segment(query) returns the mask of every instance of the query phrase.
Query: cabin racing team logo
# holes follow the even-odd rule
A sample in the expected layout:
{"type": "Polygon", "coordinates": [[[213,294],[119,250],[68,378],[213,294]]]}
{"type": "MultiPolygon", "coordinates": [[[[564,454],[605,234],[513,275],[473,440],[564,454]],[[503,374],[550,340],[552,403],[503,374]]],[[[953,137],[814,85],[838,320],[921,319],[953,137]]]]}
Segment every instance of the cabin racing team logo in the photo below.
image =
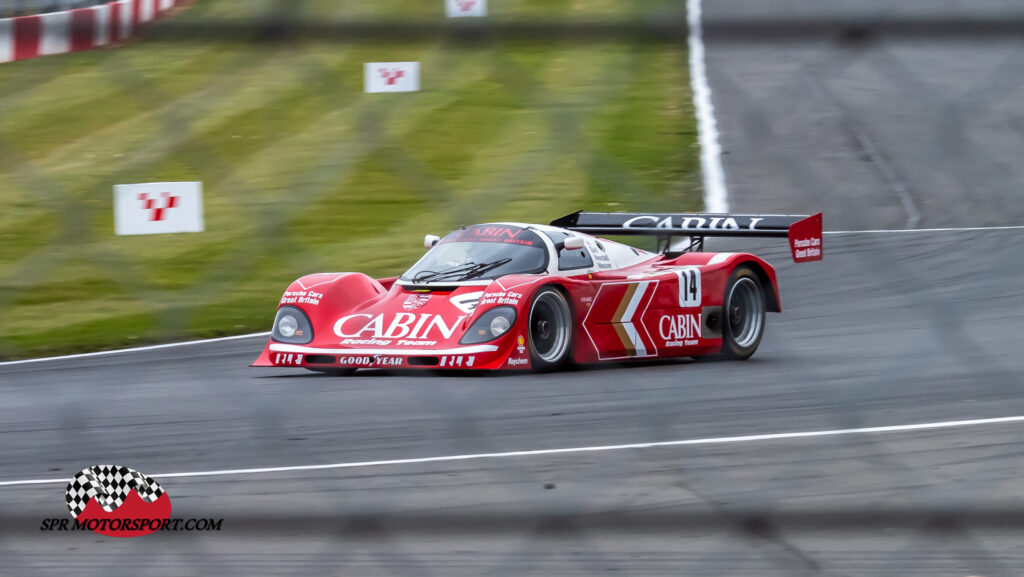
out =
{"type": "Polygon", "coordinates": [[[41,531],[90,531],[110,537],[137,537],[160,531],[220,531],[223,519],[171,519],[171,498],[154,479],[128,467],[112,465],[100,465],[86,468],[73,477],[66,487],[65,500],[72,519],[44,519],[41,531]]]}

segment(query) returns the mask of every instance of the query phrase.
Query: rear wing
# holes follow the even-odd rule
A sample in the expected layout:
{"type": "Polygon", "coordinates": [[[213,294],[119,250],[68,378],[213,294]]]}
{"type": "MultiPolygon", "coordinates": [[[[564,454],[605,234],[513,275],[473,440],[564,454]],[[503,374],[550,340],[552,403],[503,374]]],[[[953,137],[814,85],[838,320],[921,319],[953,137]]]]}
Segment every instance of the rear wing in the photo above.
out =
{"type": "Polygon", "coordinates": [[[788,237],[794,262],[821,261],[823,253],[822,213],[809,216],[789,215],[742,215],[720,214],[652,213],[596,213],[579,211],[551,221],[551,226],[596,235],[633,235],[656,236],[664,244],[660,251],[667,253],[672,251],[672,238],[690,237],[689,251],[702,251],[704,237],[788,237]]]}

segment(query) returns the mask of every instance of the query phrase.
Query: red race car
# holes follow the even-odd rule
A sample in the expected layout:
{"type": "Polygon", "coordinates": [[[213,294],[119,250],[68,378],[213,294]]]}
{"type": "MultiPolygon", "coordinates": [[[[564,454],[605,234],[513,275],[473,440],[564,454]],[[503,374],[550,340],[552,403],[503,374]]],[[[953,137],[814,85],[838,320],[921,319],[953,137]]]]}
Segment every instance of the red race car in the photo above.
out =
{"type": "Polygon", "coordinates": [[[788,237],[795,262],[813,261],[822,259],[822,216],[591,213],[577,212],[545,225],[494,223],[463,227],[442,238],[426,236],[427,253],[400,278],[374,279],[361,273],[324,273],[305,276],[292,283],[281,299],[270,340],[253,367],[299,367],[320,372],[347,374],[361,368],[553,370],[566,364],[712,355],[744,360],[755,352],[764,333],[765,313],[781,311],[774,267],[750,253],[703,253],[704,237],[788,237]],[[657,237],[660,249],[656,254],[592,235],[640,235],[657,237]]]}

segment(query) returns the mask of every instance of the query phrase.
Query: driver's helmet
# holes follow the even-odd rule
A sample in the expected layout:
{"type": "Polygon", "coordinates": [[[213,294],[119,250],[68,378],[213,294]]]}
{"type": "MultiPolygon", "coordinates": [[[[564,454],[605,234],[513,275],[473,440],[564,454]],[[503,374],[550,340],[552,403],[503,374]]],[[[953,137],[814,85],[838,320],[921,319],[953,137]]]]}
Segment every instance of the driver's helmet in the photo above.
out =
{"type": "Polygon", "coordinates": [[[445,244],[443,254],[445,266],[453,267],[473,263],[475,262],[471,254],[474,244],[471,242],[453,242],[445,244]]]}

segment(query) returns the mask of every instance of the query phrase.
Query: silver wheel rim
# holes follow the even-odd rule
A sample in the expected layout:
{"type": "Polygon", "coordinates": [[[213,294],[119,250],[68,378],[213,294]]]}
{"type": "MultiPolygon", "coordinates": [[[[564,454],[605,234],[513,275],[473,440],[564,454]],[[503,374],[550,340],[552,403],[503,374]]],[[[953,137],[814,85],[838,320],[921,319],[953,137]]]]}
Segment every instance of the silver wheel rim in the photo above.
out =
{"type": "Polygon", "coordinates": [[[548,363],[558,362],[564,355],[569,345],[569,329],[571,322],[567,308],[563,299],[557,293],[549,291],[543,293],[535,299],[531,307],[529,324],[531,341],[534,350],[539,358],[548,363]]]}
{"type": "Polygon", "coordinates": [[[742,348],[747,348],[757,342],[763,326],[765,313],[761,289],[752,278],[741,278],[734,283],[728,296],[728,327],[735,343],[742,348]]]}

